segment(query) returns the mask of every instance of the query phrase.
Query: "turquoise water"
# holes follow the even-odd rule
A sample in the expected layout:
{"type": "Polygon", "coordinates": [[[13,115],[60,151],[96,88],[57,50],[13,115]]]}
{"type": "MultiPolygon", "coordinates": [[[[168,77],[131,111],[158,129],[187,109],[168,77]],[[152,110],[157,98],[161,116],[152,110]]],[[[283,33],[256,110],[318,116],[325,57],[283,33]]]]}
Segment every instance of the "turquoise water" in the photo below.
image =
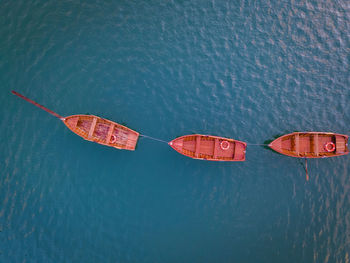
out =
{"type": "Polygon", "coordinates": [[[10,1],[1,1],[0,18],[0,106],[1,110],[0,129],[0,262],[348,262],[350,247],[350,201],[349,156],[308,161],[310,181],[306,182],[303,162],[274,153],[260,146],[247,146],[247,161],[240,163],[218,163],[193,160],[177,153],[167,145],[141,138],[135,152],[122,151],[85,141],[71,132],[57,119],[12,95],[10,90],[16,90],[64,116],[89,113],[121,123],[144,134],[168,141],[182,135],[197,133],[217,135],[253,143],[261,144],[277,135],[297,131],[330,131],[349,134],[350,110],[348,101],[350,97],[350,6],[347,0],[268,1],[223,1],[219,0],[159,1],[10,1]]]}

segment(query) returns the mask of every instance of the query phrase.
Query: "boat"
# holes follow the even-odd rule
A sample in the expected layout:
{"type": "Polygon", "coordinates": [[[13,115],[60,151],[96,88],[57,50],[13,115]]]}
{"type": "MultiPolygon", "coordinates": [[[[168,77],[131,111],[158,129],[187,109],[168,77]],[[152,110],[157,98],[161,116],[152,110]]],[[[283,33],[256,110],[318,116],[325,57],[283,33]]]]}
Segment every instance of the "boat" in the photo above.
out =
{"type": "Polygon", "coordinates": [[[348,144],[348,136],[346,135],[328,132],[295,132],[288,134],[284,135],[276,139],[269,144],[269,147],[277,152],[287,156],[303,158],[324,158],[345,155],[349,153],[348,144]]]}
{"type": "Polygon", "coordinates": [[[187,135],[179,137],[169,142],[169,145],[175,150],[181,154],[194,159],[208,160],[211,161],[245,161],[245,156],[247,143],[232,139],[208,135],[194,134],[192,135],[187,135]]]}
{"type": "Polygon", "coordinates": [[[64,124],[72,131],[86,140],[113,147],[119,149],[131,150],[135,150],[139,135],[139,133],[127,127],[112,121],[105,119],[92,115],[74,115],[63,118],[64,124]]]}
{"type": "Polygon", "coordinates": [[[119,149],[131,150],[135,150],[139,135],[139,133],[127,127],[117,123],[97,116],[91,115],[74,115],[63,117],[56,113],[50,110],[30,99],[15,91],[12,91],[12,93],[25,100],[46,111],[56,117],[60,119],[70,130],[84,139],[90,141],[94,142],[119,149]]]}

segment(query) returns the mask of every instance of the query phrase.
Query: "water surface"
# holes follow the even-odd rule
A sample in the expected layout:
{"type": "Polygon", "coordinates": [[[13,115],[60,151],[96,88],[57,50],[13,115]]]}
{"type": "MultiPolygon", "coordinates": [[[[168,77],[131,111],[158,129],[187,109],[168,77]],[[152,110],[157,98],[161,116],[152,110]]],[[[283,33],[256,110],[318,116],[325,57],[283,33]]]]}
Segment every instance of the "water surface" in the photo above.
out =
{"type": "Polygon", "coordinates": [[[0,262],[348,262],[350,247],[349,156],[309,161],[310,182],[306,182],[302,162],[275,153],[259,146],[248,146],[247,161],[240,163],[218,163],[193,160],[180,155],[165,144],[140,138],[136,152],[121,151],[85,141],[69,131],[60,121],[12,95],[9,90],[16,90],[63,115],[90,113],[121,123],[144,134],[168,141],[178,136],[194,133],[211,134],[259,144],[277,135],[297,131],[330,131],[349,134],[350,63],[349,4],[346,0],[268,1],[198,1],[59,1],[5,1],[1,1],[0,20],[0,104],[1,110],[0,129],[0,262]]]}

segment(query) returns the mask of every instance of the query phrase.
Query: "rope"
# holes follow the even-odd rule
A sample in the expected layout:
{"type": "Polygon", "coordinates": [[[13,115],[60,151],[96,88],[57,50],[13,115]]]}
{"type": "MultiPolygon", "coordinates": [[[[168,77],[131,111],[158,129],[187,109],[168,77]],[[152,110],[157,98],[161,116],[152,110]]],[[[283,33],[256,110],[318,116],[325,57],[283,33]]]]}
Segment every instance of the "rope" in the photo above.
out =
{"type": "Polygon", "coordinates": [[[258,146],[269,146],[269,144],[256,144],[250,143],[246,143],[247,145],[258,146]]]}
{"type": "Polygon", "coordinates": [[[141,134],[138,136],[150,139],[156,141],[168,144],[168,142],[163,140],[159,139],[149,136],[141,134]]]}

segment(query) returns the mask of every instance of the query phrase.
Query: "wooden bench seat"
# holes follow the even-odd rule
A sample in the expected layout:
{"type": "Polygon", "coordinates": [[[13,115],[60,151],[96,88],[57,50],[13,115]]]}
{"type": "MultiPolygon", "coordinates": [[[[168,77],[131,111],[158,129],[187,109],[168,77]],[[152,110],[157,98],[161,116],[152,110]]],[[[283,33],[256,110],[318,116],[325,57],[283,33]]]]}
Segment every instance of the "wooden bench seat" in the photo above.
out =
{"type": "Polygon", "coordinates": [[[295,150],[296,156],[297,154],[299,157],[300,152],[299,154],[300,150],[299,151],[300,147],[299,134],[295,134],[294,138],[295,150]]]}
{"type": "Polygon", "coordinates": [[[217,138],[216,137],[214,143],[213,158],[216,159],[217,157],[217,153],[219,145],[219,139],[217,138]]]}
{"type": "Polygon", "coordinates": [[[97,117],[94,117],[91,125],[90,128],[88,136],[89,139],[91,139],[93,135],[96,125],[97,121],[97,117]]]}
{"type": "Polygon", "coordinates": [[[319,139],[318,134],[314,134],[313,138],[314,144],[314,150],[315,156],[319,156],[319,139]]]}
{"type": "Polygon", "coordinates": [[[200,144],[201,138],[202,137],[198,136],[196,138],[196,145],[195,152],[195,156],[198,157],[200,152],[200,144]]]}

